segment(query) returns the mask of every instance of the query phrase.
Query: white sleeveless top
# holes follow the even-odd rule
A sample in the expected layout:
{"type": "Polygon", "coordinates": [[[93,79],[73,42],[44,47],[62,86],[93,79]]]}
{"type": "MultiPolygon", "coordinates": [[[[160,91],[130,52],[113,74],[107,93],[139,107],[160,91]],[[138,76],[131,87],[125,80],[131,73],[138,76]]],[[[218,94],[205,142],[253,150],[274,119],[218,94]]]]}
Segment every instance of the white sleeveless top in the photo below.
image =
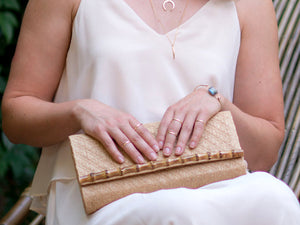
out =
{"type": "MultiPolygon", "coordinates": [[[[210,0],[194,15],[180,26],[175,45],[176,59],[173,59],[170,43],[166,36],[158,33],[149,26],[122,0],[82,0],[73,24],[73,33],[64,71],[55,98],[55,102],[61,102],[78,99],[89,98],[96,99],[106,104],[124,111],[130,113],[143,123],[160,121],[167,107],[189,94],[198,84],[206,84],[216,87],[223,96],[232,101],[233,94],[236,64],[240,45],[240,30],[238,17],[234,2],[230,0],[210,0]]],[[[65,150],[61,143],[44,149],[34,178],[32,189],[32,194],[35,198],[32,208],[44,214],[45,198],[49,185],[51,181],[75,178],[75,172],[70,152],[65,150]]],[[[176,32],[176,28],[167,33],[172,39],[176,32]]]]}

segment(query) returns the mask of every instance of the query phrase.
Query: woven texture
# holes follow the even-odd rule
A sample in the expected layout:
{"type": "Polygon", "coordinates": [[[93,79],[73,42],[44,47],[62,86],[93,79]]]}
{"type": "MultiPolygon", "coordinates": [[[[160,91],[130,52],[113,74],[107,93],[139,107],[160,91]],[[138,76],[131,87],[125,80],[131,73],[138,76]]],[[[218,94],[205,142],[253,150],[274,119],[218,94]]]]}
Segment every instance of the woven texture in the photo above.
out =
{"type": "MultiPolygon", "coordinates": [[[[167,158],[160,152],[157,160],[152,162],[148,162],[142,165],[137,165],[128,158],[124,152],[120,149],[125,156],[125,161],[122,165],[114,162],[100,142],[84,134],[70,136],[70,142],[76,169],[78,180],[81,187],[81,191],[86,213],[89,214],[104,206],[118,199],[133,193],[147,193],[162,189],[167,189],[180,187],[197,188],[210,183],[239,176],[246,173],[246,164],[243,158],[243,152],[240,146],[232,118],[230,112],[220,112],[209,121],[206,127],[200,142],[196,149],[192,150],[186,148],[184,154],[180,157],[173,155],[167,158]]],[[[155,136],[159,123],[145,124],[145,126],[155,136]]]]}

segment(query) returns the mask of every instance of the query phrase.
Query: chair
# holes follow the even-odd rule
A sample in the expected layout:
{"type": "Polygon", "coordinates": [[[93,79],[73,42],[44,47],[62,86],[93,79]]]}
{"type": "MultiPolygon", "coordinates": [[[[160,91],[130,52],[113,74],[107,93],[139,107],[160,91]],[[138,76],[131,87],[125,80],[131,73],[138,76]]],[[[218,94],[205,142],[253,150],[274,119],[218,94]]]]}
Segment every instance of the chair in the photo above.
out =
{"type": "MultiPolygon", "coordinates": [[[[300,84],[300,6],[300,0],[273,0],[279,25],[279,55],[283,86],[285,109],[286,134],[280,150],[277,162],[270,171],[270,173],[287,183],[294,191],[298,198],[300,198],[300,161],[299,157],[300,151],[300,84]]],[[[28,194],[28,189],[23,193],[18,201],[12,209],[7,214],[4,218],[0,220],[0,225],[7,225],[20,224],[29,211],[29,206],[31,202],[31,198],[28,194]]],[[[31,224],[32,225],[40,224],[43,219],[43,215],[38,215],[31,224]]]]}
{"type": "MultiPolygon", "coordinates": [[[[28,214],[29,212],[29,208],[32,201],[32,199],[29,192],[31,187],[27,187],[21,195],[19,199],[12,208],[0,221],[0,225],[16,225],[21,224],[21,223],[28,214]]],[[[44,217],[43,215],[39,214],[33,220],[29,225],[37,225],[41,223],[43,221],[44,217]]]]}

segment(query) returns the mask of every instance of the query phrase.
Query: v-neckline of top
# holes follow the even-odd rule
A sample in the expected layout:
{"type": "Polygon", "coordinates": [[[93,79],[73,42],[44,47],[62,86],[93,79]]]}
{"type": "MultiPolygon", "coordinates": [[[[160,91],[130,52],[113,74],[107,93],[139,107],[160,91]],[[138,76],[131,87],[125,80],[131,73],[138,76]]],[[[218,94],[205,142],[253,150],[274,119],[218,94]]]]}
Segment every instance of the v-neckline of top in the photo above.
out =
{"type": "MultiPolygon", "coordinates": [[[[128,3],[123,0],[119,0],[120,4],[124,6],[123,7],[129,11],[130,11],[131,15],[137,19],[145,28],[149,30],[156,35],[161,36],[165,36],[170,34],[174,32],[179,28],[177,27],[176,27],[172,29],[165,33],[160,33],[143,20],[136,12],[132,7],[128,5],[128,3]]],[[[207,8],[213,0],[209,0],[200,8],[190,17],[178,26],[182,27],[181,28],[188,25],[189,23],[193,22],[193,20],[207,8]]]]}

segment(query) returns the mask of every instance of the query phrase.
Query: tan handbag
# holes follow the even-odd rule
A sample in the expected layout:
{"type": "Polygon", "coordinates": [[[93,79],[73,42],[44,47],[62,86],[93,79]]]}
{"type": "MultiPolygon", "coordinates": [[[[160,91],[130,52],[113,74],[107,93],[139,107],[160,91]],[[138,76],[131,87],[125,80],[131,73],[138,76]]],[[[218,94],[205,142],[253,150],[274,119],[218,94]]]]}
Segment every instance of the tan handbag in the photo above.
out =
{"type": "MultiPolygon", "coordinates": [[[[144,164],[140,165],[133,163],[121,149],[119,150],[125,155],[125,161],[122,165],[115,162],[106,151],[101,143],[85,134],[73,135],[69,137],[71,147],[77,175],[84,205],[87,214],[91,214],[102,207],[114,201],[133,193],[147,193],[162,189],[169,189],[181,187],[193,188],[197,188],[210,183],[233,178],[245,174],[247,165],[243,157],[243,152],[240,146],[233,121],[230,112],[220,112],[211,119],[207,124],[200,142],[196,149],[192,150],[186,148],[184,153],[180,157],[173,155],[165,158],[160,150],[157,161],[149,161],[144,164]]],[[[159,123],[144,124],[154,136],[156,134],[159,123]]]]}

